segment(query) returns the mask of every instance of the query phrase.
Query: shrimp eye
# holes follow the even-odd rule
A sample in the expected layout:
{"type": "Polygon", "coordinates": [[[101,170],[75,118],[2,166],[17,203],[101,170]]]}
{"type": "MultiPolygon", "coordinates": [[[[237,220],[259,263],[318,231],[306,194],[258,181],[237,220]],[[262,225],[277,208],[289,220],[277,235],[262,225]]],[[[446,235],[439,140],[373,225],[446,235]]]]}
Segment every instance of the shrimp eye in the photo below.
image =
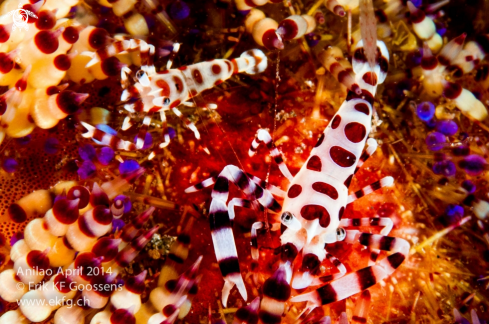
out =
{"type": "Polygon", "coordinates": [[[142,78],[144,76],[145,72],[142,70],[138,70],[135,75],[138,80],[142,78]]]}
{"type": "Polygon", "coordinates": [[[337,241],[342,241],[344,240],[346,236],[346,232],[344,228],[338,228],[336,232],[337,236],[337,241]]]}
{"type": "Polygon", "coordinates": [[[136,74],[137,83],[138,81],[142,86],[147,87],[151,86],[150,85],[150,80],[147,74],[142,70],[138,70],[136,74]]]}
{"type": "Polygon", "coordinates": [[[166,105],[169,105],[170,103],[170,99],[169,98],[165,98],[163,102],[165,106],[166,105]]]}
{"type": "Polygon", "coordinates": [[[302,226],[299,220],[290,212],[287,211],[283,213],[282,214],[280,218],[282,224],[288,228],[294,231],[296,231],[300,230],[302,226]]]}
{"type": "Polygon", "coordinates": [[[284,224],[285,225],[291,222],[294,216],[289,212],[284,212],[281,216],[281,220],[284,224]]]}

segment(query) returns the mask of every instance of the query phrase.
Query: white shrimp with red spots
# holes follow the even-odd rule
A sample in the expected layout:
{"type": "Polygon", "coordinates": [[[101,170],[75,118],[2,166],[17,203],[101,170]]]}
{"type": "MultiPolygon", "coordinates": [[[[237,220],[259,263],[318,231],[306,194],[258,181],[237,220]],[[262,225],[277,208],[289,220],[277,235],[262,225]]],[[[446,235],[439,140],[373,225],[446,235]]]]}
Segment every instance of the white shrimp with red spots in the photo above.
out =
{"type": "MultiPolygon", "coordinates": [[[[196,138],[200,138],[199,132],[194,124],[182,114],[177,107],[182,104],[193,106],[194,104],[187,101],[204,91],[220,84],[235,74],[244,72],[250,74],[260,73],[267,68],[267,58],[261,50],[255,49],[246,51],[238,58],[229,60],[225,59],[217,59],[181,67],[177,69],[169,69],[173,61],[169,60],[168,69],[158,72],[153,65],[153,57],[155,53],[155,47],[140,40],[136,43],[125,40],[116,43],[122,45],[116,47],[112,46],[97,53],[89,64],[93,64],[123,51],[139,48],[141,59],[141,69],[134,74],[135,83],[130,85],[132,71],[127,67],[123,67],[121,71],[121,81],[123,88],[121,99],[126,110],[133,114],[143,114],[144,118],[137,137],[136,145],[120,145],[116,148],[127,150],[142,149],[145,145],[146,135],[154,113],[159,112],[161,118],[163,134],[163,139],[159,146],[164,148],[169,142],[169,136],[166,124],[166,112],[170,110],[183,120],[187,127],[195,133],[196,138]]],[[[106,137],[106,143],[125,142],[114,136],[98,130],[99,137],[106,137]]],[[[93,138],[93,127],[82,123],[89,131],[82,135],[87,138],[93,138]]],[[[133,124],[127,116],[121,129],[125,130],[133,124]]],[[[174,44],[174,53],[178,50],[180,44],[174,44]]]]}
{"type": "MultiPolygon", "coordinates": [[[[309,301],[309,308],[343,299],[369,288],[392,273],[404,261],[410,246],[405,240],[386,236],[392,228],[392,222],[389,218],[342,219],[343,213],[348,204],[376,190],[393,184],[393,177],[385,177],[349,195],[348,188],[355,173],[378,147],[374,139],[367,140],[371,127],[374,96],[378,84],[384,81],[387,71],[389,55],[384,43],[380,41],[373,42],[375,57],[368,59],[362,40],[357,44],[353,59],[354,81],[361,91],[349,91],[347,98],[321,136],[307,161],[296,175],[292,176],[285,163],[282,154],[275,146],[267,130],[259,129],[248,153],[253,156],[261,143],[265,145],[283,173],[291,182],[286,193],[274,188],[273,194],[285,198],[281,208],[267,189],[272,187],[265,182],[231,165],[226,166],[218,177],[206,180],[187,189],[186,192],[192,192],[214,184],[209,217],[217,260],[225,280],[223,291],[223,302],[225,306],[231,287],[236,285],[244,300],[247,295],[241,275],[232,230],[233,208],[237,206],[259,210],[266,208],[277,213],[273,221],[282,223],[286,228],[281,237],[281,263],[274,275],[265,281],[259,315],[263,323],[280,323],[282,314],[291,294],[291,288],[300,289],[327,283],[317,290],[291,298],[292,302],[309,301]],[[348,243],[365,245],[372,250],[369,266],[348,274],[341,261],[328,252],[328,244],[343,240],[348,243]],[[320,264],[326,257],[340,272],[320,277],[320,264]],[[246,199],[234,198],[228,203],[229,185],[231,181],[245,194],[246,199]],[[360,232],[354,228],[365,225],[384,227],[380,235],[360,232]],[[296,269],[291,268],[298,254],[302,253],[302,264],[296,269]],[[378,260],[379,250],[390,251],[392,255],[378,260]],[[362,155],[366,143],[368,147],[362,155]]],[[[258,229],[263,228],[264,223],[258,222],[251,227],[252,259],[257,260],[259,256],[257,238],[258,229]]],[[[272,230],[279,228],[273,224],[272,230]]]]}

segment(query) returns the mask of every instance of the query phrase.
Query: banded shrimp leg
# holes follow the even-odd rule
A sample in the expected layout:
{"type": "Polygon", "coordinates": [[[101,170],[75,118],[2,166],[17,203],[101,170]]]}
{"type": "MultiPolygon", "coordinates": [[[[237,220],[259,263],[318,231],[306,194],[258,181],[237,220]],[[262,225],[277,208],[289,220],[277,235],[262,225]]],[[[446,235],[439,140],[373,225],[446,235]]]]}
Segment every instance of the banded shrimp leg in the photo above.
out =
{"type": "MultiPolygon", "coordinates": [[[[349,195],[347,205],[362,197],[385,186],[391,186],[394,182],[392,177],[385,177],[380,180],[373,183],[349,195]]],[[[365,163],[375,152],[378,146],[376,140],[370,137],[367,141],[367,147],[360,157],[355,171],[345,184],[348,188],[352,179],[365,163]]],[[[361,222],[363,226],[383,226],[384,228],[380,233],[384,235],[388,235],[393,226],[392,221],[388,218],[383,218],[379,220],[376,218],[362,218],[353,220],[353,222],[361,222]],[[372,224],[365,224],[365,222],[372,220],[372,224]],[[374,225],[378,220],[380,222],[374,225]]],[[[373,250],[371,253],[369,260],[369,265],[374,264],[380,252],[373,250]]],[[[349,219],[342,219],[339,226],[347,226],[349,219]]]]}
{"type": "MultiPolygon", "coordinates": [[[[249,157],[253,156],[256,152],[260,144],[263,143],[266,147],[270,149],[270,153],[279,167],[284,176],[285,176],[290,180],[293,178],[284,161],[282,153],[278,150],[273,142],[271,137],[267,130],[263,129],[259,129],[249,149],[249,157]]],[[[249,179],[255,183],[258,187],[267,189],[271,194],[281,198],[285,198],[286,192],[279,188],[249,173],[246,173],[249,179]]],[[[252,208],[256,210],[262,210],[260,205],[254,201],[238,198],[233,198],[228,205],[228,210],[231,221],[234,219],[234,206],[238,206],[246,208],[252,208]]],[[[252,246],[252,256],[254,260],[258,260],[257,231],[265,227],[264,222],[255,222],[252,226],[251,232],[252,246]]],[[[209,186],[216,182],[216,178],[210,178],[191,187],[186,190],[187,193],[193,192],[209,186]]],[[[276,222],[272,224],[272,230],[277,230],[280,222],[276,222]]]]}
{"type": "MultiPolygon", "coordinates": [[[[237,198],[232,198],[228,203],[228,211],[230,222],[230,227],[232,227],[235,216],[235,212],[234,207],[238,206],[239,207],[251,209],[261,212],[266,208],[255,199],[251,199],[247,197],[249,199],[237,198]]],[[[251,250],[252,260],[251,273],[249,274],[256,275],[253,270],[256,268],[257,264],[259,250],[257,238],[259,231],[267,226],[264,222],[256,221],[258,222],[253,223],[251,229],[251,250]]],[[[282,198],[287,194],[283,190],[247,172],[246,176],[260,188],[269,192],[274,196],[282,198]]],[[[187,193],[195,192],[211,186],[215,184],[217,180],[217,177],[211,177],[186,189],[187,193]]],[[[272,232],[280,229],[280,221],[276,221],[268,225],[272,232]]],[[[255,280],[256,282],[256,276],[254,276],[255,280]]]]}
{"type": "MultiPolygon", "coordinates": [[[[279,168],[281,172],[289,181],[293,181],[293,176],[285,163],[283,155],[278,149],[273,141],[269,132],[265,129],[259,129],[256,134],[247,154],[251,157],[255,155],[261,143],[268,148],[271,156],[279,168]]],[[[252,239],[252,259],[256,262],[259,257],[258,253],[259,249],[257,239],[257,231],[266,226],[263,222],[257,222],[252,225],[251,237],[252,239]]],[[[293,224],[299,221],[294,218],[287,215],[282,215],[279,220],[272,225],[272,230],[277,230],[280,223],[288,224],[286,226],[300,226],[300,224],[293,224]]],[[[286,194],[286,192],[276,187],[272,187],[273,190],[278,189],[280,194],[279,197],[284,198],[286,194]]]]}
{"type": "MultiPolygon", "coordinates": [[[[392,229],[393,223],[391,219],[387,217],[372,217],[368,218],[347,218],[341,219],[340,224],[341,228],[345,228],[374,227],[382,227],[382,230],[380,231],[381,235],[388,235],[392,229]]],[[[312,285],[320,285],[324,283],[332,281],[340,278],[346,274],[346,270],[341,270],[339,264],[343,265],[340,261],[333,256],[327,252],[326,256],[331,263],[339,270],[339,273],[324,276],[317,278],[313,279],[312,285]]],[[[371,245],[370,247],[373,251],[371,252],[368,265],[370,266],[375,264],[380,253],[380,249],[374,249],[371,245]]],[[[363,241],[365,242],[367,235],[365,235],[363,241]]],[[[344,234],[346,238],[347,231],[345,231],[344,234]]]]}
{"type": "Polygon", "coordinates": [[[396,238],[378,234],[363,233],[357,230],[346,230],[345,242],[352,244],[357,243],[375,250],[381,250],[393,253],[392,254],[375,262],[376,263],[348,274],[321,287],[313,291],[293,297],[290,302],[298,302],[307,301],[316,306],[328,304],[337,301],[342,300],[367,289],[391,275],[402,263],[406,258],[409,252],[410,245],[407,241],[401,238],[396,238]]]}
{"type": "Polygon", "coordinates": [[[211,195],[212,199],[209,212],[209,218],[213,243],[216,256],[221,272],[225,282],[222,292],[222,302],[225,308],[229,294],[232,288],[236,285],[243,299],[247,301],[247,291],[241,274],[234,237],[232,230],[232,222],[234,219],[234,206],[240,206],[246,208],[266,208],[277,214],[281,209],[281,206],[267,189],[261,187],[253,180],[244,172],[233,165],[227,165],[217,178],[213,178],[207,179],[200,183],[190,187],[185,190],[186,193],[194,192],[208,186],[214,185],[211,195]],[[228,204],[229,192],[229,182],[232,182],[237,188],[241,190],[247,199],[237,198],[233,198],[228,204]]]}

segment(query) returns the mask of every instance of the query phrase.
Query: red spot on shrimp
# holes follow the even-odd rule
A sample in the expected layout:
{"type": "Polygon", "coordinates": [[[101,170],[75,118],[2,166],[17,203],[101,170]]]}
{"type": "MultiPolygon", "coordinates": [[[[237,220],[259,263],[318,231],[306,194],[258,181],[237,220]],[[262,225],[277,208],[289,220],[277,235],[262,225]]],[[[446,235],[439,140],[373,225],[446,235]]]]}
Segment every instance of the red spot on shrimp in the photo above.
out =
{"type": "Polygon", "coordinates": [[[307,169],[314,171],[321,172],[322,167],[322,163],[320,158],[316,154],[309,159],[309,160],[307,164],[307,169]]]}
{"type": "Polygon", "coordinates": [[[197,82],[195,83],[201,84],[203,83],[203,79],[201,74],[199,70],[198,69],[194,69],[192,72],[193,79],[197,82]]]}
{"type": "Polygon", "coordinates": [[[367,104],[363,103],[359,103],[354,106],[355,110],[356,110],[365,114],[368,115],[370,114],[370,109],[367,104]]]}
{"type": "Polygon", "coordinates": [[[230,62],[226,60],[225,62],[227,66],[228,70],[228,72],[231,72],[232,71],[232,67],[230,62]]]}
{"type": "Polygon", "coordinates": [[[300,185],[296,184],[295,184],[289,189],[288,193],[288,197],[290,198],[294,198],[298,196],[299,196],[302,191],[302,187],[300,185]]]}
{"type": "Polygon", "coordinates": [[[338,146],[333,146],[330,150],[330,155],[333,161],[338,165],[342,167],[350,167],[356,162],[356,158],[354,154],[338,146]]]}
{"type": "Polygon", "coordinates": [[[384,57],[383,56],[378,59],[378,63],[382,72],[385,73],[387,73],[388,69],[388,64],[389,66],[388,60],[384,57]]]}
{"type": "Polygon", "coordinates": [[[366,59],[364,48],[362,47],[363,48],[358,48],[354,53],[354,59],[357,60],[361,62],[365,62],[367,61],[367,57],[366,59]]]}
{"type": "Polygon", "coordinates": [[[220,74],[221,70],[221,67],[217,64],[213,64],[212,67],[212,72],[215,74],[220,74]]]}
{"type": "Polygon", "coordinates": [[[179,104],[180,106],[181,101],[179,100],[174,101],[170,106],[170,109],[177,107],[179,104]]]}
{"type": "Polygon", "coordinates": [[[341,207],[339,211],[339,220],[341,220],[343,216],[345,208],[346,207],[341,207]]]}
{"type": "Polygon", "coordinates": [[[335,200],[338,198],[338,193],[335,187],[327,183],[323,182],[315,182],[314,184],[313,182],[312,188],[316,191],[324,194],[335,200]]]}
{"type": "Polygon", "coordinates": [[[165,97],[169,97],[171,92],[170,87],[167,82],[166,82],[163,80],[157,80],[156,82],[156,86],[160,87],[162,89],[160,93],[161,96],[165,97]]]}
{"type": "Polygon", "coordinates": [[[377,85],[377,77],[376,73],[372,72],[367,72],[363,75],[362,79],[368,84],[373,86],[377,85]]]}
{"type": "Polygon", "coordinates": [[[239,68],[236,60],[234,59],[231,60],[231,61],[233,65],[233,74],[235,74],[239,73],[239,68]]]}
{"type": "Polygon", "coordinates": [[[324,133],[322,134],[321,135],[316,144],[315,147],[317,147],[321,145],[325,137],[324,133]]]}
{"type": "Polygon", "coordinates": [[[178,93],[182,93],[183,89],[183,82],[180,77],[175,76],[174,75],[173,80],[175,84],[175,87],[178,92],[178,93]]]}
{"type": "Polygon", "coordinates": [[[161,108],[162,107],[154,106],[147,112],[149,113],[153,113],[158,112],[161,108]]]}
{"type": "Polygon", "coordinates": [[[319,223],[321,227],[325,228],[329,225],[330,221],[330,217],[329,213],[326,209],[325,207],[318,205],[307,205],[301,208],[301,215],[304,219],[308,220],[312,220],[319,219],[319,223]]]}
{"type": "Polygon", "coordinates": [[[350,141],[354,143],[358,143],[362,141],[365,138],[366,134],[366,130],[365,126],[359,123],[355,122],[351,122],[346,125],[344,131],[346,136],[350,141]]]}
{"type": "Polygon", "coordinates": [[[371,104],[372,105],[373,105],[374,99],[373,95],[367,90],[363,89],[361,94],[357,94],[356,92],[350,91],[348,92],[346,100],[349,101],[353,99],[361,99],[365,100],[371,104]]]}
{"type": "Polygon", "coordinates": [[[336,129],[338,127],[341,122],[341,117],[342,116],[336,115],[333,120],[331,124],[332,129],[336,129]]]}

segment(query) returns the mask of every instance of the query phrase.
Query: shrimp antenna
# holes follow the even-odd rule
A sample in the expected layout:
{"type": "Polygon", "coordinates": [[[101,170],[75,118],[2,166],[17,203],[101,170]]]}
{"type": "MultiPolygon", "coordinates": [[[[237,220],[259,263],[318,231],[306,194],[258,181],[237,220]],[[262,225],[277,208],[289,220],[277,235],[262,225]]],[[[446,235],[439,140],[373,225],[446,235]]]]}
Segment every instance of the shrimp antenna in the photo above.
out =
{"type": "Polygon", "coordinates": [[[370,67],[373,71],[376,63],[377,39],[377,32],[376,19],[372,0],[360,0],[359,6],[360,10],[360,28],[366,57],[370,67]]]}

